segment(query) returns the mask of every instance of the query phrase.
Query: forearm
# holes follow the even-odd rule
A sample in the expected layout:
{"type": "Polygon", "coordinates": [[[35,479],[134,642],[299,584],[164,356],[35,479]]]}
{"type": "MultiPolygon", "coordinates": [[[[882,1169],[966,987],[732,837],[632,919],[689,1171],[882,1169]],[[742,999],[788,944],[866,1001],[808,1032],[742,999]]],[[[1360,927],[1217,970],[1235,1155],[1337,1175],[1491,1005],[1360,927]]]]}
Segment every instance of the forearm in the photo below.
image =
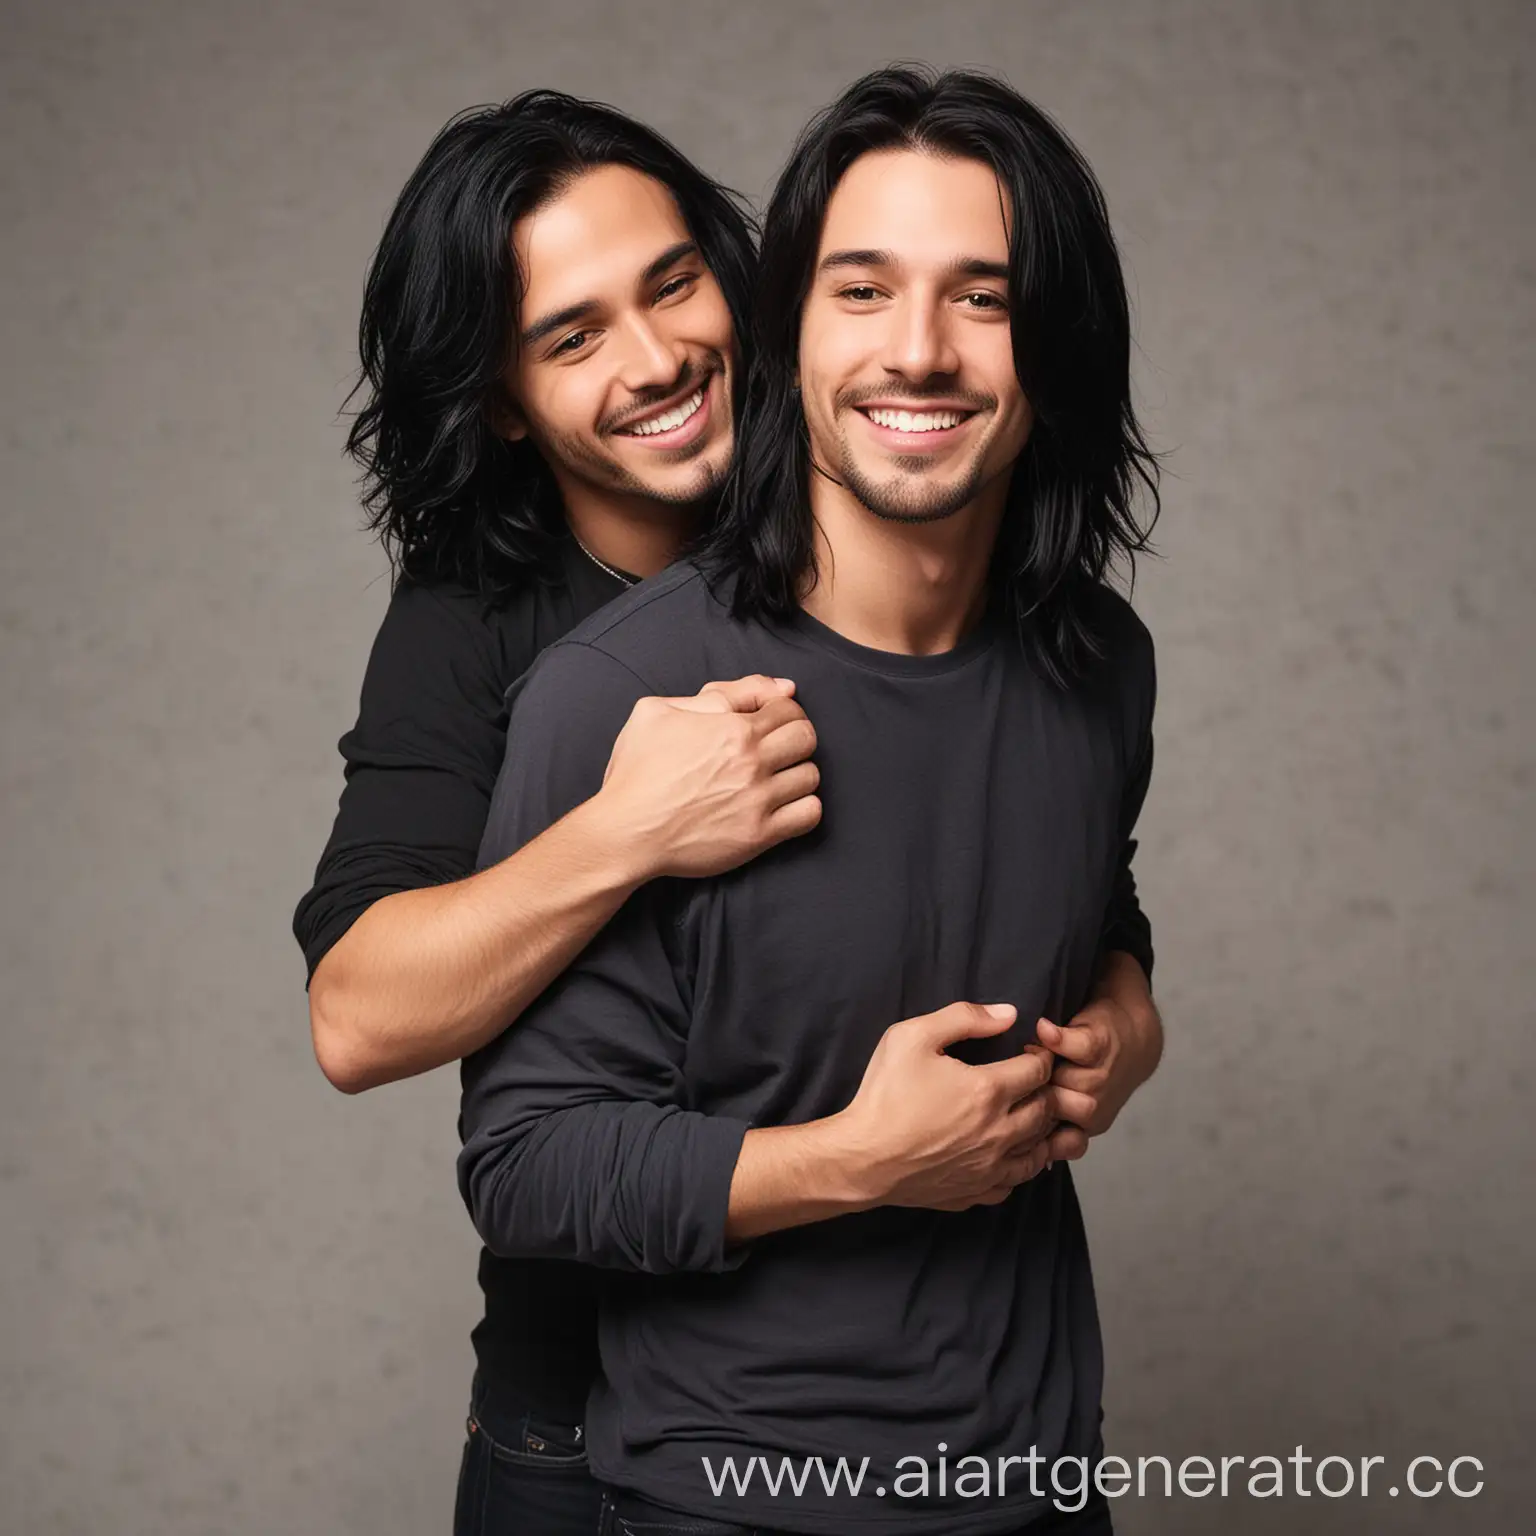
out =
{"type": "Polygon", "coordinates": [[[874,1207],[881,1202],[869,1182],[866,1167],[845,1131],[842,1114],[804,1124],[750,1129],[744,1138],[731,1182],[726,1227],[727,1243],[739,1243],[779,1231],[874,1207]]]}
{"type": "Polygon", "coordinates": [[[450,884],[392,894],[374,903],[320,961],[310,986],[310,1013],[315,1052],[325,1074],[342,1091],[356,1092],[418,1074],[462,1058],[493,1040],[556,978],[651,872],[646,851],[613,820],[601,793],[572,811],[510,857],[470,877],[450,884]]]}
{"type": "Polygon", "coordinates": [[[738,1122],[644,1103],[583,1105],[551,1114],[493,1151],[469,1141],[462,1167],[464,1195],[482,1237],[493,1251],[510,1255],[575,1259],[583,1263],[658,1273],[722,1268],[728,1248],[761,1236],[879,1205],[840,1115],[797,1126],[744,1130],[738,1122]],[[721,1179],[730,1178],[723,1230],[720,1224],[721,1179]]]}
{"type": "Polygon", "coordinates": [[[1152,1076],[1160,1061],[1164,1046],[1163,1026],[1146,974],[1136,956],[1124,951],[1110,950],[1102,954],[1090,993],[1090,1002],[1108,1000],[1121,1009],[1131,1021],[1131,1048],[1136,1066],[1138,1086],[1152,1076]]]}

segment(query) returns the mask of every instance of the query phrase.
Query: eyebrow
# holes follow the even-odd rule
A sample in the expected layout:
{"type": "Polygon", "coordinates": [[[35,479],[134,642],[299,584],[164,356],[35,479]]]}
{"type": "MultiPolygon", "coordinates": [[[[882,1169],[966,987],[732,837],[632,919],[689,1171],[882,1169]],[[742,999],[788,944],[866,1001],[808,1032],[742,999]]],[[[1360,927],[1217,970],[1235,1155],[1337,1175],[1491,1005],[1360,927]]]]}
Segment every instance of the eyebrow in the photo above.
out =
{"type": "MultiPolygon", "coordinates": [[[[900,268],[902,264],[892,251],[881,249],[845,249],[831,252],[819,263],[818,270],[824,273],[846,268],[900,268]]],[[[1006,281],[1009,276],[1007,264],[976,257],[958,257],[948,264],[946,271],[947,276],[987,277],[1006,281]]]]}
{"type": "MultiPolygon", "coordinates": [[[[533,346],[555,332],[574,322],[585,318],[596,312],[599,306],[596,300],[587,299],[544,315],[522,332],[519,338],[520,345],[525,348],[533,346]]],[[[651,261],[640,275],[640,284],[649,283],[682,260],[699,252],[695,241],[684,239],[667,248],[651,261]]]]}

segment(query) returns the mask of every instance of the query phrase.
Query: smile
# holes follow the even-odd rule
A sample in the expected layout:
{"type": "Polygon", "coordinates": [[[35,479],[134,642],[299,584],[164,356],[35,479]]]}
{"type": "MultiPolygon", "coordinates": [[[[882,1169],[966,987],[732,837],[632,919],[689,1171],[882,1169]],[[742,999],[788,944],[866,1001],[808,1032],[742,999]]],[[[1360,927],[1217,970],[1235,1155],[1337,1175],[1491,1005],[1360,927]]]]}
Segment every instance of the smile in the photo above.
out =
{"type": "Polygon", "coordinates": [[[932,452],[957,440],[957,433],[979,412],[975,409],[955,403],[937,403],[916,410],[896,403],[859,405],[854,409],[871,424],[878,441],[899,452],[923,451],[932,452]]]}
{"type": "Polygon", "coordinates": [[[885,428],[906,433],[943,431],[957,426],[968,417],[969,413],[952,410],[920,412],[882,408],[870,408],[863,413],[874,423],[885,428]]]}
{"type": "Polygon", "coordinates": [[[620,434],[638,437],[651,437],[675,432],[690,422],[702,410],[709,387],[707,382],[680,403],[656,415],[644,418],[617,430],[620,434]]]}

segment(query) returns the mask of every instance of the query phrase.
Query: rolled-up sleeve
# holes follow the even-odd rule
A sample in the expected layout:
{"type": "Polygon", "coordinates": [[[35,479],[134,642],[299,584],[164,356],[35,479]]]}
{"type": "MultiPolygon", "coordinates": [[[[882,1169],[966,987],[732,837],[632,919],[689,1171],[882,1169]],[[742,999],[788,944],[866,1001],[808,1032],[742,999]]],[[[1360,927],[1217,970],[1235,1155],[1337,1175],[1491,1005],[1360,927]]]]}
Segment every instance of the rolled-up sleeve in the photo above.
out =
{"type": "MultiPolygon", "coordinates": [[[[742,1254],[726,1249],[725,1230],[731,1180],[747,1124],[686,1109],[684,1066],[689,1031],[689,983],[676,934],[679,905],[673,884],[659,880],[637,891],[576,961],[504,1035],[463,1062],[458,1183],[486,1247],[502,1255],[574,1259],[588,1264],[654,1273],[732,1268],[742,1254]]],[[[578,641],[553,646],[523,681],[512,709],[515,744],[497,782],[480,857],[482,866],[507,856],[599,789],[613,743],[636,700],[651,690],[618,661],[578,641]]]]}

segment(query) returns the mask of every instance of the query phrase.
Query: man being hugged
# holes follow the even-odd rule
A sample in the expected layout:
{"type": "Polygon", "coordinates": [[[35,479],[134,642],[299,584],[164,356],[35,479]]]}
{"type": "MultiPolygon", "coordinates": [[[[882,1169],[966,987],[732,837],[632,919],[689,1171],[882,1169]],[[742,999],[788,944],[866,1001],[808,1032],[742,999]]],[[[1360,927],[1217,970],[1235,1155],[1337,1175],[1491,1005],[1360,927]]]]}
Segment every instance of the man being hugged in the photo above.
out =
{"type": "Polygon", "coordinates": [[[1065,1520],[1024,1461],[1100,1455],[1101,1348],[1086,1241],[1068,1165],[1156,1067],[1162,1031],[1147,988],[1152,954],[1130,876],[1133,828],[1150,780],[1154,669],[1151,637],[1103,579],[1112,561],[1146,546],[1130,501],[1154,473],[1129,401],[1127,298],[1101,195],[1087,165],[1048,119],[1005,86],[977,75],[884,70],[859,81],[801,135],[766,217],[753,358],[733,486],[719,533],[702,555],[638,587],[548,650],[522,685],[481,859],[504,858],[601,783],[615,736],[640,697],[689,695],[712,676],[790,676],[816,725],[822,824],[726,876],[644,886],[512,1031],[465,1061],[460,1186],[488,1248],[604,1267],[599,1376],[588,1407],[589,1457],[609,1491],[613,1530],[982,1533],[1109,1530],[1101,1499],[1065,1520]],[[705,1467],[869,1461],[859,1492],[810,1478],[709,1481],[705,1467]],[[915,1455],[949,1467],[917,1497],[897,1478],[915,1455]],[[914,1125],[941,1126],[954,1155],[914,1147],[914,1125]]]}

